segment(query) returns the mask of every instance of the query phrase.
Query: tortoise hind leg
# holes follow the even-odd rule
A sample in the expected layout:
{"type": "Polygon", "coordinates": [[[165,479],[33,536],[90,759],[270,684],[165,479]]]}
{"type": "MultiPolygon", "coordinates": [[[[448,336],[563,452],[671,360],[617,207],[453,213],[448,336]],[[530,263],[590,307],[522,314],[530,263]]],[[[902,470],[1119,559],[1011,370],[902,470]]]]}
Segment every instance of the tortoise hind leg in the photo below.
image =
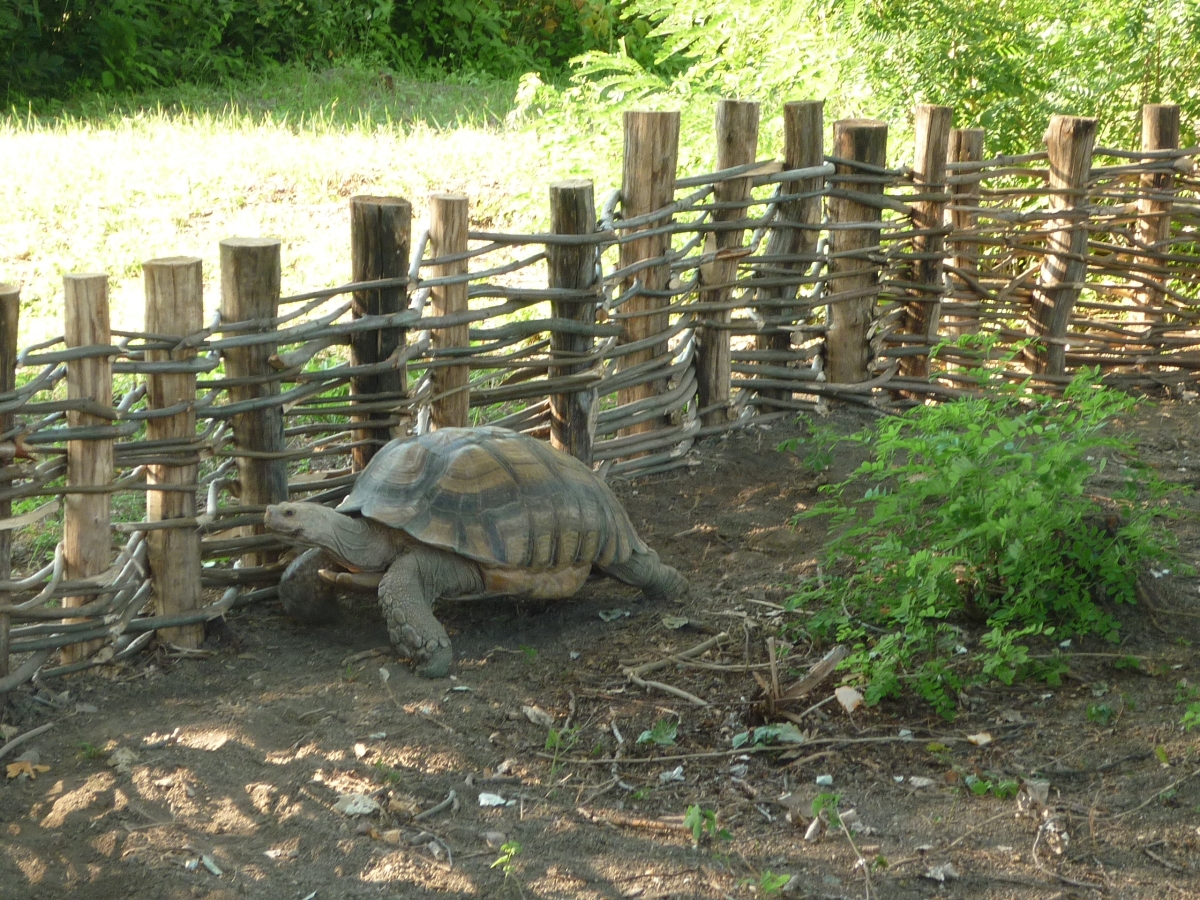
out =
{"type": "Polygon", "coordinates": [[[641,589],[649,600],[673,600],[685,594],[688,590],[687,580],[675,569],[662,563],[653,549],[644,553],[636,552],[624,563],[599,568],[605,575],[641,589]]]}
{"type": "Polygon", "coordinates": [[[484,580],[477,564],[453,554],[427,547],[419,546],[400,555],[387,571],[379,585],[379,597],[391,639],[398,647],[406,649],[417,663],[416,673],[421,677],[440,678],[448,673],[453,657],[449,638],[444,628],[432,613],[432,605],[436,599],[483,592],[484,580]]]}

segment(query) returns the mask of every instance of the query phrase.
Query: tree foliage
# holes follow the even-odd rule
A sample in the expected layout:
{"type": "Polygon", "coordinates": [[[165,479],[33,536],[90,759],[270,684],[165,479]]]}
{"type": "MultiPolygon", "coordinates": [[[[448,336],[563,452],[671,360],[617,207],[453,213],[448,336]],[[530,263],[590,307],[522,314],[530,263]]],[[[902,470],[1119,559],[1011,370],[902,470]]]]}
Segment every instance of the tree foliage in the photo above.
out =
{"type": "Polygon", "coordinates": [[[1200,0],[1000,0],[984,5],[966,0],[632,0],[622,14],[655,25],[646,38],[660,49],[649,65],[620,46],[614,52],[586,54],[579,62],[579,81],[603,88],[610,103],[718,95],[762,100],[770,109],[787,99],[824,98],[833,117],[876,116],[896,126],[909,121],[916,101],[953,105],[957,127],[987,127],[989,151],[1018,152],[1039,146],[1049,116],[1057,112],[1100,117],[1102,140],[1133,147],[1140,124],[1140,106],[1147,102],[1177,102],[1183,107],[1185,124],[1200,116],[1200,0]]]}
{"type": "Polygon", "coordinates": [[[458,74],[512,79],[529,70],[552,76],[565,70],[571,57],[596,49],[608,50],[636,26],[621,19],[618,4],[607,0],[0,0],[0,87],[10,102],[17,97],[61,96],[70,89],[139,89],[187,81],[213,81],[246,76],[265,66],[280,63],[328,65],[347,58],[371,61],[415,74],[458,74]]]}

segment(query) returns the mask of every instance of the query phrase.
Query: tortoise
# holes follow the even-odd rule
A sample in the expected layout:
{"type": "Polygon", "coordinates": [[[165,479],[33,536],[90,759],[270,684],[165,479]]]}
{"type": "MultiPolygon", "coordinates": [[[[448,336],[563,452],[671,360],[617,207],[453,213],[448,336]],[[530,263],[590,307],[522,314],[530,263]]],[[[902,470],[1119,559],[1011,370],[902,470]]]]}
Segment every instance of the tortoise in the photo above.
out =
{"type": "Polygon", "coordinates": [[[269,506],[264,517],[267,529],[296,545],[311,548],[288,567],[279,589],[288,614],[314,622],[328,618],[333,606],[332,584],[375,584],[392,641],[417,661],[417,674],[431,679],[446,676],[452,660],[451,640],[431,609],[438,599],[507,595],[543,599],[567,598],[581,587],[593,570],[639,588],[651,599],[671,599],[686,591],[687,583],[676,569],[664,565],[639,536],[613,492],[595,472],[575,458],[529,436],[497,427],[445,428],[413,438],[395,440],[382,447],[358,477],[350,495],[335,510],[316,503],[290,502],[269,506]],[[329,559],[357,574],[332,575],[327,569],[329,559]]]}

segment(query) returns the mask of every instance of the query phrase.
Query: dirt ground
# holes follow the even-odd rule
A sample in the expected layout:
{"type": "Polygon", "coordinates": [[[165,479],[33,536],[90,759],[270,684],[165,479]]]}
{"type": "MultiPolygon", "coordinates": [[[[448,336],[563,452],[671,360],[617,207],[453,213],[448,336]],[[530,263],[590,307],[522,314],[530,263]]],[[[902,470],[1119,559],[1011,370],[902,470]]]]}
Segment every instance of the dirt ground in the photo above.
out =
{"type": "MultiPolygon", "coordinates": [[[[691,579],[692,594],[682,603],[646,603],[624,586],[596,580],[574,599],[533,608],[510,602],[448,605],[442,612],[459,656],[453,680],[421,681],[389,647],[382,619],[368,599],[348,600],[343,623],[320,631],[298,627],[272,602],[237,611],[212,631],[198,659],[155,651],[125,665],[13,693],[5,720],[14,734],[55,723],[11,756],[45,768],[0,783],[0,898],[176,898],[302,900],[379,897],[640,898],[923,898],[1200,897],[1200,760],[1196,738],[1181,730],[1178,681],[1200,682],[1192,641],[1200,640],[1197,580],[1165,575],[1155,608],[1126,612],[1122,647],[1075,642],[1063,687],[1030,684],[970,690],[953,724],[912,703],[846,712],[831,699],[836,677],[784,711],[798,718],[809,740],[782,753],[731,750],[732,736],[761,723],[768,642],[793,615],[779,606],[799,579],[813,574],[823,533],[818,523],[783,531],[785,519],[815,501],[818,482],[845,474],[856,460],[839,452],[832,471],[820,477],[774,446],[798,428],[782,423],[703,444],[695,468],[615,488],[647,541],[691,579]],[[1049,781],[1045,804],[973,793],[969,779],[1049,781]],[[809,826],[815,795],[837,793],[847,828],[809,826]],[[339,797],[363,794],[382,809],[359,817],[337,811],[339,797]],[[657,721],[677,723],[673,746],[636,742],[657,721]],[[728,636],[686,665],[666,658],[723,633],[728,636]],[[621,669],[661,660],[667,663],[635,684],[621,669]],[[692,806],[705,810],[698,845],[683,820],[692,806]],[[1143,658],[1140,670],[1114,668],[1115,650],[1143,658]],[[1109,723],[1089,721],[1087,707],[1101,702],[1114,712],[1109,723]],[[967,739],[982,732],[993,738],[981,747],[967,739]]],[[[1199,405],[1147,403],[1125,427],[1137,429],[1146,461],[1183,486],[1200,479],[1199,405]]],[[[1183,559],[1200,566],[1197,499],[1183,495],[1185,514],[1176,523],[1183,559]]],[[[798,644],[776,675],[784,687],[797,681],[825,650],[798,644]]],[[[848,432],[867,422],[867,414],[842,409],[824,423],[848,432]]]]}

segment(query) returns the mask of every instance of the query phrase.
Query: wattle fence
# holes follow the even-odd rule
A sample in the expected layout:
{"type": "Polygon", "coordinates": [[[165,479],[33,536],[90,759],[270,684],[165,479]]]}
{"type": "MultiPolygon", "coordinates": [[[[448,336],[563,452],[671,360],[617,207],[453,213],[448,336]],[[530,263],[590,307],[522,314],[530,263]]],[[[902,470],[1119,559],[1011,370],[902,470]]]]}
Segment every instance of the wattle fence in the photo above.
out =
{"type": "Polygon", "coordinates": [[[949,107],[918,106],[914,166],[889,169],[886,124],[867,120],[838,121],[826,153],[822,102],[786,104],[784,159],[757,160],[758,105],[725,100],[716,121],[717,172],[677,177],[678,114],[626,113],[623,184],[597,204],[590,181],[550,184],[551,232],[520,235],[471,231],[469,197],[433,195],[428,226],[414,237],[411,205],[400,198],[356,197],[350,203],[351,284],[280,297],[280,242],[254,238],[221,242],[221,314],[204,322],[201,260],[185,257],[147,261],[145,331],[110,330],[105,275],[66,276],[64,336],[18,351],[19,289],[0,288],[0,694],[32,678],[64,674],[129,656],[153,638],[187,649],[199,645],[205,621],[274,593],[286,549],[260,526],[265,505],[287,499],[337,504],[382,442],[429,428],[491,423],[543,436],[614,478],[638,477],[690,466],[703,437],[844,400],[886,410],[977,392],[980,359],[1007,359],[1007,375],[1054,389],[1080,365],[1098,365],[1114,385],[1182,390],[1200,367],[1200,185],[1192,169],[1198,148],[1180,149],[1178,107],[1146,106],[1141,149],[1094,148],[1096,120],[1055,116],[1043,152],[985,159],[982,129],[954,130],[949,107]],[[9,565],[12,535],[62,512],[62,538],[50,563],[13,575],[9,565]],[[986,344],[945,343],[970,332],[992,336],[986,344]]]}

